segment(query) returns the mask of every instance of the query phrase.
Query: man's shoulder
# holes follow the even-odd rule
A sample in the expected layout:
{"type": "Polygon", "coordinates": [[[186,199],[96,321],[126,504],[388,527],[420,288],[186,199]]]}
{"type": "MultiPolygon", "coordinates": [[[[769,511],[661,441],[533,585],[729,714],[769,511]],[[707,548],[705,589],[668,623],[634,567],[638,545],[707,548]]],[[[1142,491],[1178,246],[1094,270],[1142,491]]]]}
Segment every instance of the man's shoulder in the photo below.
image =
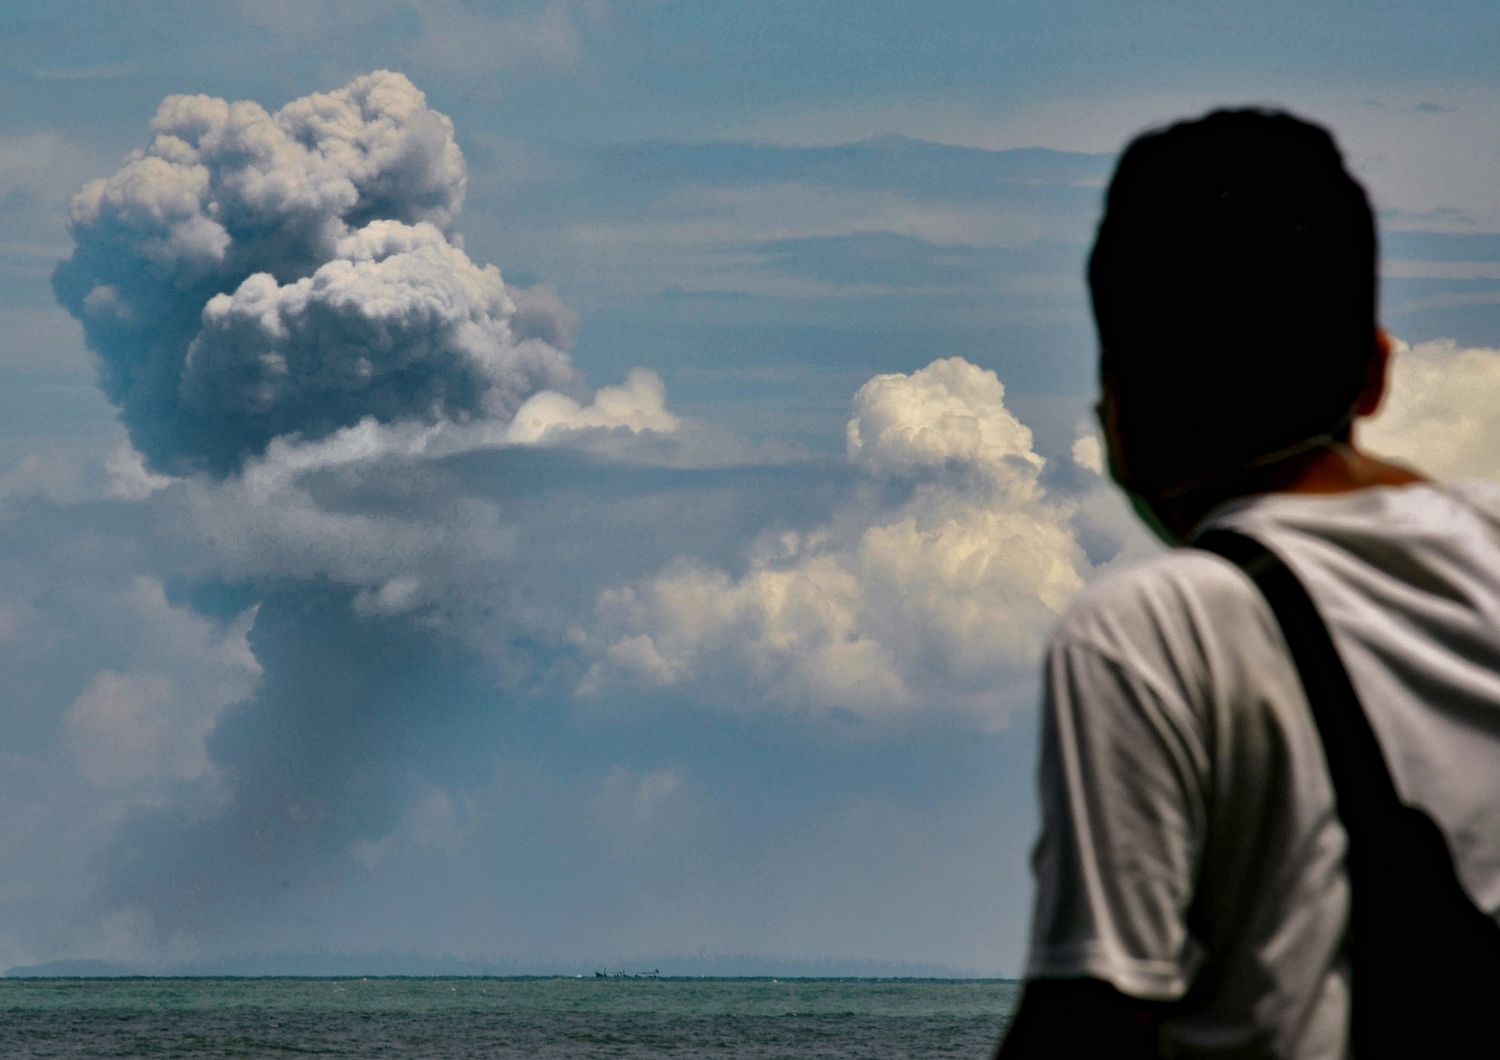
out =
{"type": "Polygon", "coordinates": [[[1261,596],[1247,576],[1228,560],[1200,549],[1182,547],[1105,571],[1086,588],[1064,615],[1054,635],[1054,642],[1088,641],[1102,648],[1177,641],[1184,636],[1201,636],[1205,628],[1231,629],[1236,622],[1250,621],[1261,625],[1269,613],[1261,596]]]}
{"type": "Polygon", "coordinates": [[[1075,607],[1123,604],[1127,601],[1160,597],[1164,594],[1189,595],[1228,591],[1248,582],[1233,564],[1214,553],[1188,546],[1169,549],[1149,557],[1108,567],[1097,576],[1075,602],[1075,607]]]}

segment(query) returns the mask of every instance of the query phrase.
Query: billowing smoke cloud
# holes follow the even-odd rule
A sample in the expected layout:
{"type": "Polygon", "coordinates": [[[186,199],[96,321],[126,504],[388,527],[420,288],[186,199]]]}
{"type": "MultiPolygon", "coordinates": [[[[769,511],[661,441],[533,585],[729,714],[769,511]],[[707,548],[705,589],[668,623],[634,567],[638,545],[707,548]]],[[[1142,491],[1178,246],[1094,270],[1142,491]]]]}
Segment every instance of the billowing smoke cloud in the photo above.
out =
{"type": "Polygon", "coordinates": [[[521,314],[496,269],[470,262],[452,228],[465,197],[465,166],[448,118],[428,107],[422,93],[400,74],[378,70],[334,92],[299,98],[273,114],[256,104],[189,95],[168,97],[151,123],[152,140],[110,177],[89,183],[73,202],[71,226],[76,248],[53,277],[59,299],[83,323],[87,342],[100,357],[102,383],[139,449],[154,470],[231,472],[282,434],[317,439],[362,420],[439,422],[510,416],[532,392],[570,382],[572,369],[558,345],[571,338],[572,316],[549,291],[524,295],[521,314]]]}
{"type": "MultiPolygon", "coordinates": [[[[450,459],[589,435],[600,449],[677,427],[656,376],[643,372],[585,402],[566,395],[578,389],[567,354],[578,320],[551,287],[509,290],[495,267],[470,260],[455,229],[467,178],[452,126],[403,75],[382,70],[269,112],[254,102],[170,96],[151,122],[151,140],[109,177],[89,183],[72,202],[73,255],[55,271],[54,288],[99,357],[101,383],[131,436],[108,466],[110,496],[167,514],[199,559],[180,584],[233,602],[234,623],[219,634],[192,628],[214,665],[192,681],[146,665],[103,669],[75,693],[64,719],[71,758],[90,786],[131,800],[102,891],[111,907],[138,917],[150,935],[245,947],[293,889],[352,867],[350,851],[377,841],[400,819],[410,792],[488,776],[495,749],[496,691],[503,686],[514,532],[500,521],[491,463],[472,488],[450,459]]],[[[136,593],[159,613],[177,615],[155,581],[136,593]]]]}

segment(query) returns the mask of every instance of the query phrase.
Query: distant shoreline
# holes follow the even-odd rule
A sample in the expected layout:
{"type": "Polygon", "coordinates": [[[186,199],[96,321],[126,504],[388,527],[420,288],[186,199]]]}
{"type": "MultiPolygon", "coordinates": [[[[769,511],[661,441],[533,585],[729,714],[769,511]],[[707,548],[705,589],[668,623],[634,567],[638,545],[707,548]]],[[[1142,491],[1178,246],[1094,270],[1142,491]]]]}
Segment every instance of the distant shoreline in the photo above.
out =
{"type": "Polygon", "coordinates": [[[23,981],[147,981],[151,980],[200,981],[345,981],[354,980],[511,981],[651,982],[871,982],[916,983],[930,982],[1019,983],[1021,978],[996,976],[804,975],[649,975],[613,974],[602,976],[556,973],[516,974],[318,974],[272,973],[259,974],[147,973],[138,972],[96,973],[37,972],[11,970],[0,976],[0,980],[23,981]]]}
{"type": "Polygon", "coordinates": [[[689,979],[797,979],[1004,980],[1011,978],[994,970],[951,966],[933,962],[847,958],[804,958],[742,954],[616,954],[584,959],[481,958],[377,951],[373,952],[284,952],[233,955],[151,964],[83,957],[16,963],[2,972],[4,978],[494,978],[540,979],[632,976],[689,979]]]}

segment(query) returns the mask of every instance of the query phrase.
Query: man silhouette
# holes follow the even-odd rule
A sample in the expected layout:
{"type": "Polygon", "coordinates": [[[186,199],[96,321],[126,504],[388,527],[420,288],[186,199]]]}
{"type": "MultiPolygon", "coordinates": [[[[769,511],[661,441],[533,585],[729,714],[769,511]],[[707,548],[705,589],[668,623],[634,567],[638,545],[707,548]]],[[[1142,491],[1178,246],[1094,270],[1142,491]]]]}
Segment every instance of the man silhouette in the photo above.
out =
{"type": "MultiPolygon", "coordinates": [[[[1442,830],[1463,893],[1493,918],[1500,890],[1500,486],[1441,486],[1359,448],[1354,425],[1379,407],[1392,346],[1376,324],[1376,235],[1368,201],[1325,130],[1281,112],[1219,111],[1138,137],[1119,159],[1088,268],[1100,346],[1101,422],[1112,477],[1167,545],[1190,545],[1208,529],[1237,531],[1260,542],[1301,581],[1325,622],[1402,801],[1421,808],[1442,830]]],[[[1358,800],[1335,786],[1297,665],[1266,596],[1236,564],[1197,548],[1179,548],[1097,580],[1062,620],[1048,647],[1039,782],[1044,827],[1033,858],[1038,886],[1026,987],[999,1056],[1198,1056],[1338,1058],[1350,1053],[1352,999],[1360,994],[1349,951],[1351,876],[1341,812],[1358,800]]],[[[1375,883],[1353,872],[1354,893],[1375,883]]]]}

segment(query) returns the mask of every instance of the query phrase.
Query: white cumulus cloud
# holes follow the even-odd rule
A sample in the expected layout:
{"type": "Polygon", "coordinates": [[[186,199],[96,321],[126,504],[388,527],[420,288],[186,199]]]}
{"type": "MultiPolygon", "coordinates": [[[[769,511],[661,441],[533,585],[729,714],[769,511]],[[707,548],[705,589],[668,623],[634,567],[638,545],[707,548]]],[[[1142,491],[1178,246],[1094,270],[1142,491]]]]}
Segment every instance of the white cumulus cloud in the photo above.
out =
{"type": "Polygon", "coordinates": [[[1038,479],[1044,460],[1032,449],[1030,432],[1003,405],[1003,388],[995,375],[959,359],[947,359],[908,375],[879,375],[856,394],[847,435],[850,461],[875,476],[915,476],[904,498],[889,504],[853,498],[828,524],[805,533],[785,533],[761,543],[741,575],[688,563],[600,594],[594,626],[580,635],[596,656],[579,691],[600,698],[616,687],[676,687],[723,708],[845,712],[866,718],[935,711],[969,716],[988,726],[1003,723],[1002,688],[1025,680],[1041,638],[1081,585],[1090,567],[1074,535],[1072,507],[1046,498],[1038,479]]]}
{"type": "Polygon", "coordinates": [[[1447,338],[1410,345],[1398,342],[1394,351],[1387,395],[1379,414],[1360,428],[1359,440],[1374,451],[1408,463],[1439,479],[1500,478],[1500,375],[1500,349],[1460,346],[1447,338]]]}
{"type": "Polygon", "coordinates": [[[602,387],[587,406],[559,393],[546,391],[534,395],[517,411],[507,434],[509,440],[523,444],[535,444],[561,440],[581,431],[622,429],[631,433],[649,431],[668,433],[677,429],[681,420],[667,409],[665,388],[657,374],[640,368],[631,371],[623,385],[602,387]]]}
{"type": "Polygon", "coordinates": [[[848,454],[856,464],[878,473],[907,474],[938,468],[953,467],[975,470],[1006,487],[1008,493],[1031,490],[1044,461],[1033,449],[1033,433],[1004,406],[1005,389],[997,376],[958,357],[938,360],[912,375],[887,374],[874,377],[856,393],[846,432],[848,454]]]}

